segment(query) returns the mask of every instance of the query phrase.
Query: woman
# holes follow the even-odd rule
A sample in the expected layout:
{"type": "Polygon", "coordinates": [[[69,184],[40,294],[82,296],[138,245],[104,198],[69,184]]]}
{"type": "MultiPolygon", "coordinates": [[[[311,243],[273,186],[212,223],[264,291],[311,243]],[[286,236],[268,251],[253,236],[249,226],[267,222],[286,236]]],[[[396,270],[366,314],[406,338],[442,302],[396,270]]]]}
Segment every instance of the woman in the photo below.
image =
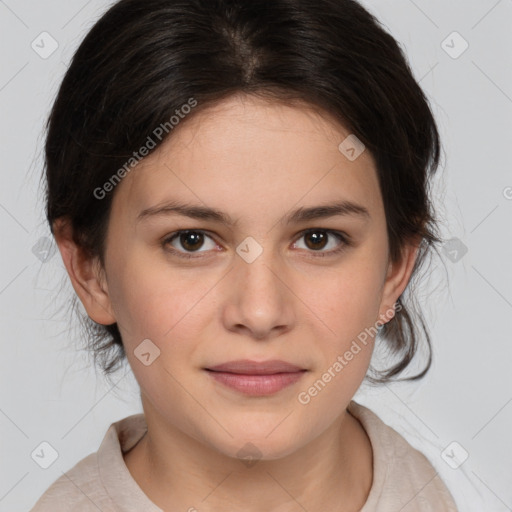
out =
{"type": "Polygon", "coordinates": [[[386,344],[397,360],[385,371],[370,370],[369,380],[384,383],[405,371],[419,344],[419,326],[402,298],[411,278],[439,239],[428,193],[429,181],[438,164],[440,148],[438,132],[430,108],[397,43],[362,6],[352,0],[120,0],[95,24],[77,51],[63,81],[49,120],[46,148],[47,217],[76,294],[87,312],[91,347],[107,374],[127,360],[140,386],[144,413],[112,423],[100,448],[58,479],[33,507],[34,512],[62,510],[317,511],[456,511],[454,500],[428,460],[370,410],[351,400],[369,371],[375,341],[386,344]]]}

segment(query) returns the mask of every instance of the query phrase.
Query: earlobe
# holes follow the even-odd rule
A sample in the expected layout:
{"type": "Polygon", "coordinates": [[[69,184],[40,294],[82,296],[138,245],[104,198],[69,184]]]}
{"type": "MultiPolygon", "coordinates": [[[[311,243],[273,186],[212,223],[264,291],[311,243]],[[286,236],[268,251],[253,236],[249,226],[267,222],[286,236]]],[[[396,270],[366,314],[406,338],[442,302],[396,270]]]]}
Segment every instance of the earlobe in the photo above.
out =
{"type": "Polygon", "coordinates": [[[117,322],[112,308],[104,272],[97,257],[91,257],[84,248],[77,245],[73,239],[71,223],[64,219],[57,219],[53,226],[53,233],[65,266],[73,287],[84,307],[89,317],[96,322],[103,325],[109,325],[117,322]]]}

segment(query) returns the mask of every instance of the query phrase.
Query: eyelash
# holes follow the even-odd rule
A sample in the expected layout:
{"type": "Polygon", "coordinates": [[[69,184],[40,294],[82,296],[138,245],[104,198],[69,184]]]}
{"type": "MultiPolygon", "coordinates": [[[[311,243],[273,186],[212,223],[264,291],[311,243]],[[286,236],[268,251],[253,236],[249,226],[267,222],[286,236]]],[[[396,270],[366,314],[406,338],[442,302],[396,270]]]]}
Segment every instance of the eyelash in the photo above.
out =
{"type": "MultiPolygon", "coordinates": [[[[319,257],[334,256],[340,254],[353,244],[350,237],[345,233],[327,229],[317,228],[311,228],[304,231],[302,231],[296,241],[308,234],[319,232],[330,234],[337,238],[339,242],[341,242],[337,248],[329,251],[315,251],[311,250],[307,252],[313,253],[313,257],[319,257]]],[[[162,247],[167,251],[181,258],[188,259],[196,259],[206,257],[202,255],[195,255],[195,253],[186,253],[167,247],[174,239],[185,233],[201,233],[211,238],[212,238],[207,232],[199,229],[188,229],[184,230],[179,230],[172,233],[162,241],[162,247]]]]}

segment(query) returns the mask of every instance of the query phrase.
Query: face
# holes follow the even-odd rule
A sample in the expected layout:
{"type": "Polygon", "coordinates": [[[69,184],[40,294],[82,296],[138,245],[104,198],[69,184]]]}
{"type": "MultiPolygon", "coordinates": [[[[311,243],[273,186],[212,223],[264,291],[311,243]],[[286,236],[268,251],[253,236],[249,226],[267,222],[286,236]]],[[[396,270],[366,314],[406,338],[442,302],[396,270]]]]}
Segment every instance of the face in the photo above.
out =
{"type": "Polygon", "coordinates": [[[237,95],[185,121],[168,140],[132,170],[115,189],[107,237],[104,273],[100,275],[101,292],[80,293],[89,315],[101,323],[118,322],[130,364],[141,389],[145,411],[170,428],[178,430],[227,455],[234,457],[247,442],[255,444],[267,460],[285,456],[308,444],[341,417],[367,372],[373,348],[372,334],[363,343],[361,334],[387,315],[407,283],[413,259],[399,266],[390,265],[384,210],[373,159],[367,150],[353,161],[337,148],[350,132],[304,105],[294,107],[237,95]],[[282,360],[302,371],[262,381],[262,376],[235,380],[235,389],[206,369],[235,360],[282,360]],[[353,208],[324,208],[343,203],[353,208]],[[191,210],[176,211],[178,204],[191,210]]]}

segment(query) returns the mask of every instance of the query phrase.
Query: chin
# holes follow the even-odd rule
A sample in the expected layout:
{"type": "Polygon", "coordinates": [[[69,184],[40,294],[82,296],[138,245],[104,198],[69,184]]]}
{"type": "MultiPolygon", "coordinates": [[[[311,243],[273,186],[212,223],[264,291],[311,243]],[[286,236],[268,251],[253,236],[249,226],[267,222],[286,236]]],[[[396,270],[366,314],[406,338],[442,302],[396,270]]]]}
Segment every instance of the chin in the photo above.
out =
{"type": "Polygon", "coordinates": [[[297,436],[284,429],[279,434],[277,433],[278,427],[269,435],[272,429],[253,430],[250,432],[244,431],[240,431],[238,435],[231,429],[232,437],[224,438],[222,443],[218,444],[213,441],[213,445],[216,450],[225,455],[232,458],[239,459],[246,462],[248,467],[258,461],[268,461],[281,459],[292,454],[303,446],[307,441],[302,442],[297,436]]]}

